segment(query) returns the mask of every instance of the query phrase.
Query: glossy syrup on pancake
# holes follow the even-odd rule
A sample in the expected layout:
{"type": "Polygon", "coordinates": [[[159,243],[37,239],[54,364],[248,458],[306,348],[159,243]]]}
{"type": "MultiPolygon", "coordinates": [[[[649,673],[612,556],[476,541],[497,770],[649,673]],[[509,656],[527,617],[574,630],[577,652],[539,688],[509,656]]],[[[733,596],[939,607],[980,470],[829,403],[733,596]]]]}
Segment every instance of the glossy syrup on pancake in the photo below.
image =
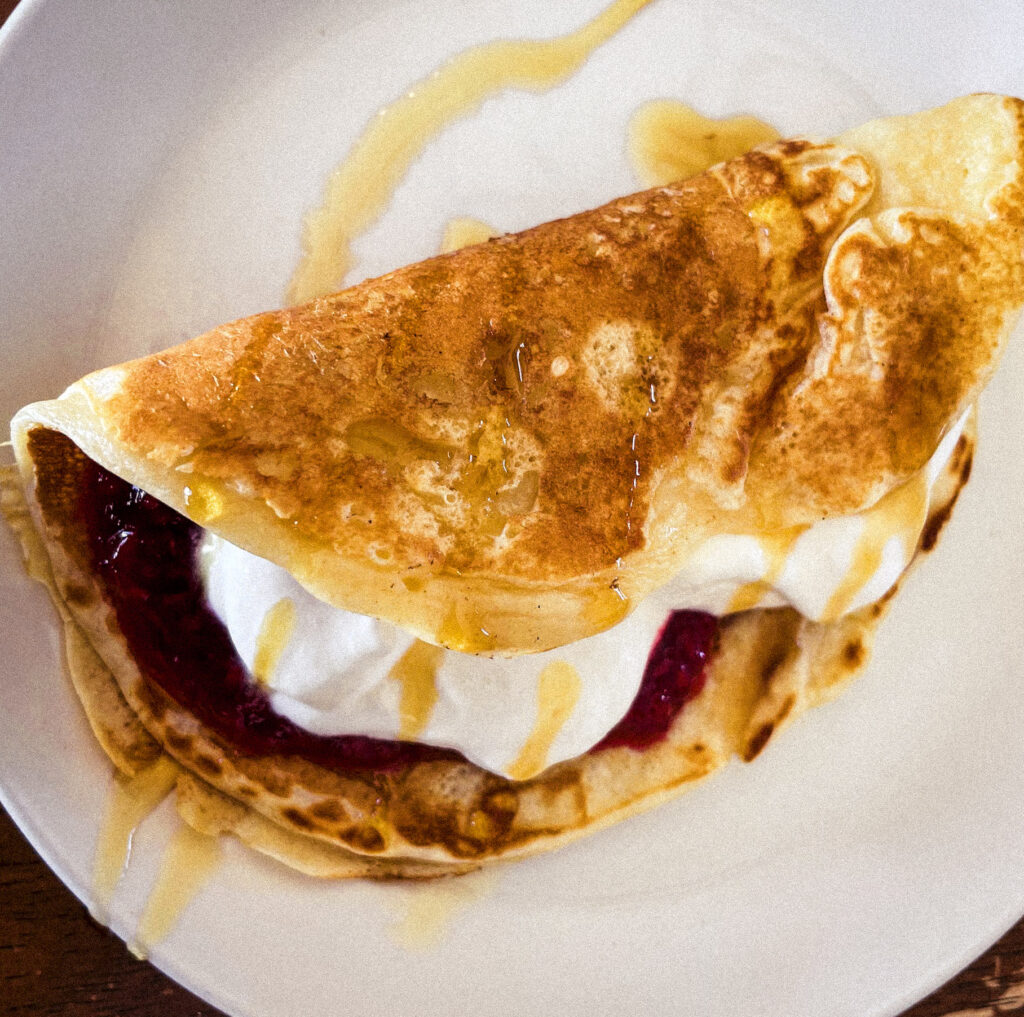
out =
{"type": "Polygon", "coordinates": [[[798,361],[813,306],[816,259],[868,195],[867,165],[853,155],[808,143],[789,143],[676,187],[629,196],[594,211],[408,267],[300,308],[263,315],[217,334],[215,359],[198,372],[197,345],[131,365],[100,397],[124,443],[167,468],[174,490],[152,492],[191,516],[195,490],[219,492],[227,508],[210,527],[248,551],[257,539],[282,542],[281,553],[261,554],[291,571],[308,590],[339,607],[387,619],[428,641],[470,652],[536,653],[611,628],[641,597],[676,572],[688,548],[643,532],[653,516],[674,533],[698,537],[698,527],[669,517],[676,498],[651,503],[670,473],[693,468],[687,491],[740,484],[748,438],[772,394],[774,375],[798,361]],[[783,227],[777,251],[750,215],[768,199],[783,227]],[[261,500],[264,519],[234,534],[252,499],[261,500]],[[280,401],[293,392],[302,394],[295,412],[280,413],[280,401]],[[731,389],[751,375],[740,401],[731,389]],[[783,293],[770,290],[776,276],[786,282],[783,293]],[[807,173],[816,187],[800,189],[807,173]]]}
{"type": "MultiPolygon", "coordinates": [[[[265,690],[244,667],[225,629],[206,602],[196,554],[201,532],[196,524],[88,460],[62,436],[39,429],[30,440],[68,457],[82,478],[78,506],[91,563],[143,674],[243,754],[258,755],[294,754],[335,770],[368,769],[383,771],[430,760],[462,760],[457,752],[411,741],[393,741],[354,735],[322,736],[300,728],[273,710],[265,690]]],[[[679,712],[703,687],[705,668],[713,654],[717,632],[717,619],[703,612],[677,611],[670,616],[654,648],[636,647],[637,655],[649,654],[642,684],[628,713],[593,751],[624,745],[639,750],[663,739],[679,712]]]]}

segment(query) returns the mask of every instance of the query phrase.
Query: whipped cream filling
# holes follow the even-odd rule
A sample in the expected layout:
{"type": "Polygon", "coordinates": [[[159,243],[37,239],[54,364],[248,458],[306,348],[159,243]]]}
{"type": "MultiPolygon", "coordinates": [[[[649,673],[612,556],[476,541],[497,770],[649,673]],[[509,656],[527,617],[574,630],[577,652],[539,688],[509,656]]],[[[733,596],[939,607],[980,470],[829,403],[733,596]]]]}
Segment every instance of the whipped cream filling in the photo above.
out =
{"type": "Polygon", "coordinates": [[[389,739],[404,738],[456,749],[479,766],[514,779],[526,779],[556,762],[582,754],[598,742],[627,712],[641,683],[647,658],[670,611],[681,609],[703,610],[719,615],[746,608],[791,605],[812,620],[828,620],[878,600],[895,584],[913,558],[927,514],[932,487],[951,455],[967,418],[965,413],[918,475],[862,513],[825,520],[804,529],[768,537],[739,534],[714,536],[701,545],[671,582],[644,600],[623,621],[603,633],[542,653],[508,658],[466,654],[432,647],[389,622],[336,609],[307,592],[287,571],[208,532],[200,550],[209,605],[224,623],[243,662],[267,689],[275,711],[318,735],[357,734],[389,739]]]}

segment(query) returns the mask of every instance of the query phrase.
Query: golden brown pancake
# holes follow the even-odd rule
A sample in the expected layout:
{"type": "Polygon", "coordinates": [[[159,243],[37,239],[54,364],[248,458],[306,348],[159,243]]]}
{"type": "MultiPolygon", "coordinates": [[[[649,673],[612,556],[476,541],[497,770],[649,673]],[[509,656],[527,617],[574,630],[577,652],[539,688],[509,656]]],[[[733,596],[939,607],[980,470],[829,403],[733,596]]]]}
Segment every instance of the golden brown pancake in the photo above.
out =
{"type": "MultiPolygon", "coordinates": [[[[683,708],[663,742],[591,752],[518,783],[447,758],[382,772],[342,772],[295,757],[240,752],[142,674],[90,567],[75,504],[90,459],[226,538],[287,568],[313,592],[336,605],[385,618],[431,641],[462,650],[529,654],[605,629],[675,574],[697,545],[718,533],[764,534],[866,509],[919,471],[992,374],[1024,296],[1024,103],[996,96],[972,96],[927,114],[873,122],[829,143],[795,140],[769,144],[689,181],[620,199],[602,208],[408,267],[306,305],[230,323],[171,351],[89,375],[57,400],[28,407],[14,419],[13,436],[28,506],[49,560],[50,581],[78,656],[78,689],[104,747],[121,769],[139,768],[160,747],[185,766],[183,813],[200,828],[227,830],[312,872],[430,876],[557,845],[665,799],[731,757],[753,758],[777,728],[830,694],[866,660],[881,604],[824,624],[788,609],[748,611],[723,619],[704,690],[683,708]]],[[[966,433],[939,486],[924,537],[931,542],[965,478],[974,437],[966,433]]]]}

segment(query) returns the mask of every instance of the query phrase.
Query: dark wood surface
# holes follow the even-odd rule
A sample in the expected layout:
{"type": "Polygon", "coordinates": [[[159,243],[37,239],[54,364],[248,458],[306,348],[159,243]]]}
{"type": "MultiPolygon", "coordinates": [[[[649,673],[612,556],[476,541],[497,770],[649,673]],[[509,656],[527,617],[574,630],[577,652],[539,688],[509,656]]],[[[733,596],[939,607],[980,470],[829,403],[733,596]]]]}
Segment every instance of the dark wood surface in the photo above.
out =
{"type": "MultiPolygon", "coordinates": [[[[117,938],[93,921],[78,900],[63,886],[29,846],[6,814],[0,810],[0,1014],[39,1017],[219,1017],[221,1012],[197,999],[146,963],[135,960],[117,938]]],[[[986,953],[936,993],[911,1008],[903,1017],[990,1017],[1024,1011],[1024,919],[986,953]]],[[[0,0],[0,24],[16,6],[16,0],[0,0]]]]}

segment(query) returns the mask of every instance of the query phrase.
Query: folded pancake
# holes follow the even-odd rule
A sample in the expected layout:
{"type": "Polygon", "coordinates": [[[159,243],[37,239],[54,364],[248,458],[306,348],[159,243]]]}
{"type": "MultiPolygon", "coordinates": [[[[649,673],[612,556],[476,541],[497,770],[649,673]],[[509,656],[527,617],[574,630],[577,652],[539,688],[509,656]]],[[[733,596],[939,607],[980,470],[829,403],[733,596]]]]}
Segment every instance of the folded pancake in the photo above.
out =
{"type": "MultiPolygon", "coordinates": [[[[231,737],[230,722],[172,694],[151,676],[83,524],[82,491],[120,479],[195,523],[289,570],[309,591],[338,607],[386,619],[435,644],[463,652],[525,654],[561,646],[615,625],[717,534],[771,535],[866,510],[919,473],[989,380],[1024,298],[1024,103],[996,96],[972,96],[925,115],[876,121],[828,143],[795,140],[766,145],[689,181],[624,198],[586,213],[414,265],[309,304],[228,324],[173,350],[89,375],[56,400],[22,409],[11,426],[22,482],[69,632],[91,649],[83,699],[115,762],[128,770],[158,745],[190,770],[182,800],[191,822],[235,832],[279,857],[314,851],[308,870],[426,876],[554,845],[659,801],[732,756],[754,757],[775,729],[824,697],[864,661],[881,605],[815,623],[789,609],[745,611],[714,622],[689,699],[653,742],[609,744],[517,783],[441,751],[350,764],[231,737]]],[[[945,517],[965,477],[974,438],[968,426],[932,494],[926,544],[945,517]]]]}

